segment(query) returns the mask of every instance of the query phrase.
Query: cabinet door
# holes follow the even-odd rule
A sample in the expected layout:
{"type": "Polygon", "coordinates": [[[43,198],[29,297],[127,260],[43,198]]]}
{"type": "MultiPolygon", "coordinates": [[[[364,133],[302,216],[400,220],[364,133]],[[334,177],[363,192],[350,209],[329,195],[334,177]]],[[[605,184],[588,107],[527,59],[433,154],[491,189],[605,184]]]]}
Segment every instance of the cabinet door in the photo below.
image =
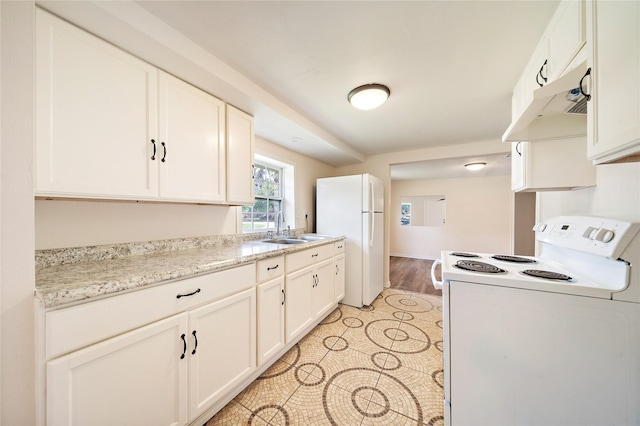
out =
{"type": "Polygon", "coordinates": [[[227,127],[227,203],[232,204],[243,204],[252,205],[254,201],[254,130],[253,117],[228,104],[226,109],[227,127]]]}
{"type": "Polygon", "coordinates": [[[257,287],[257,302],[258,306],[257,311],[258,318],[257,323],[257,331],[258,337],[257,341],[258,365],[261,365],[272,358],[285,344],[284,329],[285,331],[284,316],[285,293],[284,288],[284,277],[280,277],[266,283],[262,284],[257,287]]]}
{"type": "Polygon", "coordinates": [[[335,257],[335,299],[336,303],[343,299],[345,294],[345,254],[342,254],[335,257]]]}
{"type": "Polygon", "coordinates": [[[187,331],[187,315],[181,314],[157,322],[75,352],[47,363],[47,398],[46,407],[47,425],[184,425],[187,421],[186,383],[187,377],[187,359],[180,359],[185,349],[182,338],[187,331]]]}
{"type": "Polygon", "coordinates": [[[335,304],[335,293],[334,289],[335,283],[335,265],[333,259],[329,259],[317,265],[314,270],[315,280],[315,285],[313,288],[312,307],[313,306],[314,319],[328,312],[335,304]]]}
{"type": "Polygon", "coordinates": [[[593,95],[588,105],[588,157],[598,162],[607,162],[640,152],[640,77],[640,1],[588,1],[587,6],[587,24],[588,65],[591,69],[591,85],[588,91],[593,95]]]}
{"type": "Polygon", "coordinates": [[[545,68],[548,74],[546,76],[550,82],[558,78],[567,68],[580,49],[584,46],[585,40],[585,17],[583,5],[583,1],[563,0],[560,4],[553,17],[546,36],[548,40],[548,62],[545,68]]]}
{"type": "Polygon", "coordinates": [[[256,369],[256,292],[254,287],[204,306],[189,313],[189,334],[190,344],[188,353],[189,363],[189,421],[193,420],[209,408],[235,386],[248,377],[256,369]]]}
{"type": "Polygon", "coordinates": [[[148,199],[157,196],[157,161],[151,160],[153,149],[152,139],[156,139],[156,68],[75,27],[41,10],[36,8],[36,135],[35,158],[35,194],[74,197],[124,199],[148,199]]]}
{"type": "Polygon", "coordinates": [[[526,182],[525,175],[526,171],[525,168],[526,160],[525,162],[526,149],[528,145],[528,142],[518,142],[512,144],[511,163],[511,187],[512,191],[517,191],[525,187],[526,182]]]}
{"type": "Polygon", "coordinates": [[[158,151],[160,180],[160,198],[175,201],[223,202],[225,197],[225,159],[224,144],[225,126],[223,102],[207,93],[170,75],[159,72],[159,118],[160,126],[158,151]]]}
{"type": "Polygon", "coordinates": [[[310,267],[294,273],[288,274],[285,280],[285,293],[286,297],[285,304],[285,322],[286,342],[289,343],[301,334],[312,322],[314,318],[313,311],[312,297],[313,283],[313,269],[310,267]]]}
{"type": "Polygon", "coordinates": [[[548,56],[547,40],[543,39],[538,44],[514,89],[512,101],[512,121],[517,121],[533,99],[533,93],[535,89],[539,88],[541,84],[545,84],[543,77],[545,74],[544,64],[548,56]]]}

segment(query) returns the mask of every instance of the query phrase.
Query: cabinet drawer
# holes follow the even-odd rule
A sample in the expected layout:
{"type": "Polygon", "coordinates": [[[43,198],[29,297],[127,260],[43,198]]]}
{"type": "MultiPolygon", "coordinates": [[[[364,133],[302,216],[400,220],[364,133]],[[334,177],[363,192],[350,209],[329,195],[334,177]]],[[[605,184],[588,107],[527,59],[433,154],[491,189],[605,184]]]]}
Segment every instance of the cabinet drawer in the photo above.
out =
{"type": "Polygon", "coordinates": [[[257,262],[257,282],[261,283],[283,275],[285,262],[284,256],[278,256],[263,260],[257,262]]]}
{"type": "Polygon", "coordinates": [[[334,243],[334,255],[338,255],[345,252],[346,242],[346,240],[342,240],[334,243]]]}
{"type": "Polygon", "coordinates": [[[186,279],[172,283],[132,292],[117,296],[46,313],[46,328],[45,357],[49,359],[68,352],[125,332],[134,328],[232,294],[255,285],[256,272],[254,262],[243,266],[186,279]]]}
{"type": "Polygon", "coordinates": [[[317,262],[325,260],[333,256],[334,248],[334,244],[326,244],[286,255],[286,273],[291,272],[317,263],[317,262]]]}

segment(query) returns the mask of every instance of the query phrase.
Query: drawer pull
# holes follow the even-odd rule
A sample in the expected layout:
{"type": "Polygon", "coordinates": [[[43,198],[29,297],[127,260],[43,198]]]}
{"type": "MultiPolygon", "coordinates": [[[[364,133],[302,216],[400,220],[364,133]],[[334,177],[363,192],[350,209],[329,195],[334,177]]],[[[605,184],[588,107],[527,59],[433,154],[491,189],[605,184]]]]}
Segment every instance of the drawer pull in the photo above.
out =
{"type": "Polygon", "coordinates": [[[187,336],[183,333],[181,336],[181,338],[183,342],[183,352],[181,356],[180,355],[180,359],[184,359],[187,349],[187,343],[185,337],[187,336]]]}
{"type": "Polygon", "coordinates": [[[337,249],[341,249],[345,246],[341,245],[337,247],[339,248],[337,249]]]}
{"type": "Polygon", "coordinates": [[[197,290],[191,293],[185,294],[179,294],[177,295],[177,299],[181,299],[179,298],[184,297],[192,296],[200,292],[201,290],[199,287],[197,290]]]}
{"type": "Polygon", "coordinates": [[[273,267],[268,267],[267,270],[268,271],[274,270],[278,268],[279,266],[279,264],[277,264],[273,267]]]}
{"type": "Polygon", "coordinates": [[[316,254],[312,254],[311,257],[316,257],[320,254],[317,253],[316,254]]]}
{"type": "Polygon", "coordinates": [[[192,355],[195,355],[198,344],[198,340],[196,334],[196,330],[193,330],[192,334],[194,338],[195,344],[194,348],[192,352],[192,355]]]}

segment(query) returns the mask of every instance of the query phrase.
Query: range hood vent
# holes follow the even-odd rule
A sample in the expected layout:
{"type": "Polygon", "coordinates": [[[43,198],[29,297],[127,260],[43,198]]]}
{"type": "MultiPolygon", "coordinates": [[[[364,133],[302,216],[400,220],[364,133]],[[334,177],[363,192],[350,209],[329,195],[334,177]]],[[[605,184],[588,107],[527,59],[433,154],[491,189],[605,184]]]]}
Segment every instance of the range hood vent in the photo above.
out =
{"type": "Polygon", "coordinates": [[[560,139],[583,136],[587,135],[587,99],[581,92],[579,86],[580,80],[586,72],[586,60],[563,76],[542,87],[534,90],[532,101],[518,119],[511,124],[502,137],[502,142],[512,142],[546,140],[560,139]]]}

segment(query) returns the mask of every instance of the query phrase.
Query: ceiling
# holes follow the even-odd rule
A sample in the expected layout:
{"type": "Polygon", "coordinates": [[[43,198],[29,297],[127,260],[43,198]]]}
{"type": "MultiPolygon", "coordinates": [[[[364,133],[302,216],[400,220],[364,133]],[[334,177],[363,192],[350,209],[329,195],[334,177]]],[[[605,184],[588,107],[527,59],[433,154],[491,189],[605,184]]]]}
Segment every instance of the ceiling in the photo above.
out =
{"type": "Polygon", "coordinates": [[[511,167],[511,157],[510,153],[503,153],[499,154],[466,156],[398,164],[392,164],[390,169],[391,180],[420,180],[431,179],[454,178],[484,177],[491,176],[503,176],[510,175],[511,167]],[[479,170],[473,171],[466,169],[464,164],[479,162],[487,163],[485,167],[479,170]]]}
{"type": "Polygon", "coordinates": [[[499,139],[510,123],[512,89],[557,6],[559,1],[528,1],[140,1],[140,5],[294,108],[361,154],[368,155],[430,147],[499,139]],[[373,111],[358,111],[347,103],[347,94],[355,87],[375,82],[390,86],[391,96],[383,106],[373,111]]]}
{"type": "MultiPolygon", "coordinates": [[[[41,0],[40,4],[82,25],[81,8],[101,8],[122,21],[129,19],[129,30],[142,27],[133,21],[142,16],[141,11],[182,34],[239,74],[227,81],[229,87],[243,78],[252,84],[237,100],[222,90],[213,93],[254,115],[256,134],[281,145],[336,166],[361,162],[367,156],[408,150],[500,140],[511,119],[511,92],[560,0],[460,1],[211,1],[60,2],[41,0]],[[385,84],[392,90],[389,100],[378,109],[362,112],[346,102],[349,91],[360,85],[373,82],[385,84]]],[[[144,58],[153,60],[143,38],[131,42],[119,22],[112,23],[102,12],[85,25],[144,58]]]]}

